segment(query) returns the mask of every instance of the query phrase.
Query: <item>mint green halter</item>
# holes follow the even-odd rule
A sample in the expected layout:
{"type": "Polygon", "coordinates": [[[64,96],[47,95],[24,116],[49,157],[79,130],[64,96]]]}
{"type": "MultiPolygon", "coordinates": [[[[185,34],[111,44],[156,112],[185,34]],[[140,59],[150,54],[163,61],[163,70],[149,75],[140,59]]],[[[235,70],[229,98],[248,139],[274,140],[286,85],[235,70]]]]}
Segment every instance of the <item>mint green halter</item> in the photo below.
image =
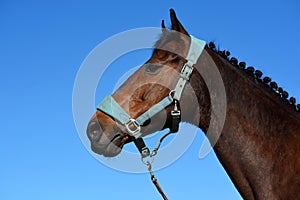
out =
{"type": "MultiPolygon", "coordinates": [[[[97,107],[98,110],[102,111],[113,118],[126,127],[127,132],[133,137],[138,138],[142,135],[141,130],[141,126],[146,121],[170,105],[176,100],[179,102],[182,95],[183,90],[186,83],[190,78],[194,67],[193,67],[196,63],[202,52],[206,44],[205,41],[200,40],[190,35],[191,39],[191,43],[188,54],[186,58],[187,62],[184,65],[181,71],[181,75],[176,85],[175,89],[170,92],[174,95],[169,95],[153,106],[148,110],[141,115],[136,119],[131,118],[129,114],[119,105],[111,95],[106,96],[104,99],[97,107]]],[[[180,110],[179,113],[180,116],[180,110]]]]}

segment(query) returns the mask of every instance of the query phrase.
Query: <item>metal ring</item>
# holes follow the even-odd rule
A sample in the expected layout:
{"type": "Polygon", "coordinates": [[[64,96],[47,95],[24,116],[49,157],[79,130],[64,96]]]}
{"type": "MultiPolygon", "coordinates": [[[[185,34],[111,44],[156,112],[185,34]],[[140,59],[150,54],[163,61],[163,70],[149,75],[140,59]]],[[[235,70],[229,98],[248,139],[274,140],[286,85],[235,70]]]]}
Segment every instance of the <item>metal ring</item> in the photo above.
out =
{"type": "Polygon", "coordinates": [[[146,165],[148,166],[150,164],[151,165],[152,164],[154,160],[154,156],[150,156],[152,155],[148,156],[150,159],[149,160],[145,160],[147,157],[141,157],[142,162],[146,165]]]}
{"type": "Polygon", "coordinates": [[[174,99],[175,91],[174,89],[169,92],[169,97],[173,100],[174,99]]]}

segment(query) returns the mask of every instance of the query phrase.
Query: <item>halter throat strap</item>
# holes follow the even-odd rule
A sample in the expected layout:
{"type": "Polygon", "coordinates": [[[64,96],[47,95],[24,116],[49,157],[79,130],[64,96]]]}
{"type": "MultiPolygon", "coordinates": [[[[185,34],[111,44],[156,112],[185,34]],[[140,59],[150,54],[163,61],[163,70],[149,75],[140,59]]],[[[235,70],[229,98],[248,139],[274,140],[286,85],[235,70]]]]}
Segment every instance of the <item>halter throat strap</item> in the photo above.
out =
{"type": "MultiPolygon", "coordinates": [[[[184,65],[181,71],[180,77],[173,91],[173,96],[169,95],[156,104],[151,107],[151,108],[141,115],[136,119],[131,118],[129,114],[119,105],[111,95],[106,96],[102,102],[97,106],[97,109],[103,112],[112,117],[120,123],[125,126],[128,133],[133,136],[137,139],[142,135],[141,130],[141,126],[146,121],[170,105],[176,100],[179,103],[183,91],[186,83],[189,80],[194,68],[193,66],[196,64],[205,46],[205,41],[196,38],[190,35],[191,41],[188,53],[186,58],[187,62],[184,65]]],[[[180,123],[180,117],[179,117],[173,119],[176,119],[176,123],[180,123]]],[[[176,113],[178,116],[178,111],[176,109],[176,113]]],[[[178,132],[178,127],[177,130],[172,132],[178,132]]],[[[173,123],[172,126],[177,127],[173,123]]],[[[180,111],[179,112],[179,116],[180,116],[180,111]]]]}

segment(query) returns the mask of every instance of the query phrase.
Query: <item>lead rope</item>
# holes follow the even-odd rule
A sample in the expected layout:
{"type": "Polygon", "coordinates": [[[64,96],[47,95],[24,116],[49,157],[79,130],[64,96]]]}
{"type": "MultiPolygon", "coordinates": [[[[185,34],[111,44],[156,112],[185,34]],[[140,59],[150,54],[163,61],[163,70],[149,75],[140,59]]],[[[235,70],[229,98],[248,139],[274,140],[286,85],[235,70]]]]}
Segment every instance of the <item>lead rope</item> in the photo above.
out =
{"type": "Polygon", "coordinates": [[[164,200],[168,200],[168,199],[163,190],[159,184],[157,179],[154,174],[152,170],[152,164],[154,161],[154,157],[156,156],[160,146],[162,142],[168,135],[172,133],[171,131],[163,135],[157,143],[152,152],[151,153],[148,147],[147,148],[142,138],[139,138],[134,141],[139,150],[141,154],[141,159],[143,164],[145,164],[148,168],[148,169],[150,176],[152,182],[158,191],[161,195],[164,200]],[[148,158],[148,160],[145,159],[148,158]]]}
{"type": "Polygon", "coordinates": [[[179,108],[178,107],[179,102],[176,100],[174,100],[174,108],[171,112],[171,119],[172,117],[170,131],[163,135],[157,143],[152,152],[150,152],[149,148],[146,146],[144,141],[142,138],[138,138],[134,140],[134,142],[138,149],[141,155],[141,159],[144,164],[148,167],[148,169],[152,183],[154,184],[156,188],[163,198],[165,200],[169,200],[163,191],[163,190],[159,184],[157,179],[154,174],[152,170],[152,163],[154,162],[154,158],[157,154],[161,144],[166,137],[172,133],[174,133],[178,132],[179,128],[179,124],[181,120],[181,113],[179,108]],[[150,158],[147,161],[146,158],[150,158]]]}
{"type": "Polygon", "coordinates": [[[164,200],[168,200],[167,196],[166,196],[158,182],[157,179],[154,174],[152,170],[152,164],[149,162],[147,162],[148,170],[150,174],[151,178],[152,181],[156,188],[163,198],[164,200]]]}
{"type": "Polygon", "coordinates": [[[145,164],[148,168],[148,169],[152,183],[154,184],[156,188],[163,198],[165,200],[169,200],[163,191],[163,190],[159,184],[157,179],[154,174],[152,170],[152,164],[154,161],[154,157],[156,156],[162,141],[170,134],[174,132],[170,131],[169,132],[163,135],[157,143],[152,152],[151,153],[149,149],[146,145],[143,139],[144,138],[138,138],[134,140],[134,142],[139,151],[141,156],[141,160],[143,164],[145,164]],[[148,158],[148,160],[145,159],[148,158]]]}
{"type": "MultiPolygon", "coordinates": [[[[142,161],[148,168],[148,169],[152,183],[153,183],[158,191],[161,195],[164,200],[168,200],[168,199],[163,190],[159,184],[157,179],[154,174],[152,170],[152,164],[154,161],[154,157],[156,156],[160,146],[163,140],[172,132],[170,131],[161,137],[161,138],[157,143],[155,147],[152,152],[151,154],[149,150],[146,146],[143,147],[144,151],[140,151],[141,153],[141,157],[142,161]],[[145,160],[148,156],[150,159],[151,160],[145,160]],[[147,155],[144,153],[148,152],[147,155]]],[[[138,138],[136,144],[144,144],[144,142],[142,138],[138,138]]]]}

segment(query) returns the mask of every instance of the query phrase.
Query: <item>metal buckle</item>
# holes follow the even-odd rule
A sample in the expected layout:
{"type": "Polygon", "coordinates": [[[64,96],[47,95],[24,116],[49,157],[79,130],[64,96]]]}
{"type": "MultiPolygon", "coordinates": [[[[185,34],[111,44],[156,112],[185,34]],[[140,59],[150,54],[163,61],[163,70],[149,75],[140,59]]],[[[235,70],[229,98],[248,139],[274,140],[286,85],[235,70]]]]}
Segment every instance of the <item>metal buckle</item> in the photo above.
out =
{"type": "Polygon", "coordinates": [[[133,136],[141,131],[141,126],[137,123],[135,119],[129,119],[129,121],[125,123],[125,126],[129,134],[131,134],[133,136]]]}
{"type": "Polygon", "coordinates": [[[188,81],[190,79],[190,75],[191,75],[194,68],[189,62],[186,62],[183,67],[181,71],[181,77],[186,80],[188,81]]]}

